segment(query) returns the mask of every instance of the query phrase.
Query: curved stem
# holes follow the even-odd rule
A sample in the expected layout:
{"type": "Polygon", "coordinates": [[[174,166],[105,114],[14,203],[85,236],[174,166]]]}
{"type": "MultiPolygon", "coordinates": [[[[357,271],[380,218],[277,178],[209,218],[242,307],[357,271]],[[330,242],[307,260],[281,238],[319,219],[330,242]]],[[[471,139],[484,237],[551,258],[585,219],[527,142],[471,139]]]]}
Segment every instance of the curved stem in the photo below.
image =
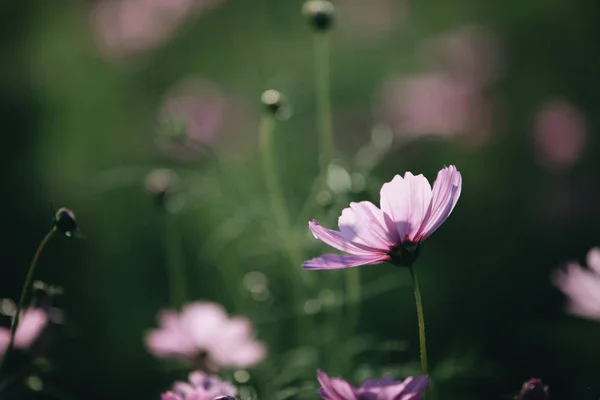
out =
{"type": "Polygon", "coordinates": [[[414,293],[415,297],[418,321],[419,333],[420,354],[421,370],[422,375],[428,375],[427,358],[426,345],[425,326],[422,303],[419,285],[416,274],[412,266],[409,267],[409,268],[413,282],[414,293]]]}
{"type": "Polygon", "coordinates": [[[8,345],[0,363],[0,370],[13,349],[16,331],[20,320],[20,315],[31,286],[34,272],[42,252],[49,241],[57,231],[56,224],[43,238],[38,247],[30,264],[16,309],[14,318],[11,325],[10,337],[8,345]]]}
{"type": "Polygon", "coordinates": [[[175,225],[174,216],[165,209],[165,241],[166,267],[168,275],[169,291],[171,306],[177,309],[183,305],[189,299],[186,285],[186,275],[184,258],[177,230],[175,225]]]}

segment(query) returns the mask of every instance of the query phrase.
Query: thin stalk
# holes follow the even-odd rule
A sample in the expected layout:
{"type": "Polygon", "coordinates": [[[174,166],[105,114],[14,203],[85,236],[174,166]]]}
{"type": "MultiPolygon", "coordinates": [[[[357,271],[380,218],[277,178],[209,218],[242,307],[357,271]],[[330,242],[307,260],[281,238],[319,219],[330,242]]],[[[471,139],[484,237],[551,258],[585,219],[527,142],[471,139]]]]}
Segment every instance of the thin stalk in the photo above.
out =
{"type": "Polygon", "coordinates": [[[8,345],[0,363],[0,370],[1,370],[6,360],[13,349],[16,331],[20,320],[20,315],[31,286],[34,272],[42,252],[50,240],[57,231],[56,225],[54,225],[50,231],[44,236],[38,247],[30,264],[16,309],[14,318],[11,325],[10,337],[8,345]]]}
{"type": "Polygon", "coordinates": [[[422,375],[428,375],[427,358],[426,345],[425,326],[423,310],[421,297],[420,290],[416,274],[412,266],[409,267],[409,268],[413,282],[413,284],[415,299],[417,312],[419,333],[420,354],[421,370],[422,375]]]}
{"type": "Polygon", "coordinates": [[[164,238],[165,242],[166,266],[168,278],[169,294],[171,306],[177,309],[183,305],[189,299],[187,289],[185,263],[182,247],[181,240],[178,233],[175,222],[174,215],[165,210],[164,220],[165,228],[164,238]]]}
{"type": "Polygon", "coordinates": [[[349,324],[351,329],[355,328],[358,322],[360,314],[361,283],[360,274],[360,268],[349,268],[346,274],[347,301],[349,309],[349,324]]]}
{"type": "Polygon", "coordinates": [[[301,251],[297,244],[298,242],[294,236],[291,221],[288,210],[284,203],[283,190],[280,184],[274,154],[273,137],[275,126],[275,117],[268,115],[262,115],[259,125],[259,141],[261,160],[269,197],[270,204],[276,224],[280,230],[283,243],[289,258],[295,269],[299,270],[300,266],[303,261],[301,251]]]}
{"type": "Polygon", "coordinates": [[[325,32],[315,32],[314,37],[315,79],[316,101],[316,108],[318,124],[318,130],[320,145],[320,154],[321,172],[324,176],[328,167],[334,156],[334,148],[330,83],[330,62],[329,35],[325,32]]]}

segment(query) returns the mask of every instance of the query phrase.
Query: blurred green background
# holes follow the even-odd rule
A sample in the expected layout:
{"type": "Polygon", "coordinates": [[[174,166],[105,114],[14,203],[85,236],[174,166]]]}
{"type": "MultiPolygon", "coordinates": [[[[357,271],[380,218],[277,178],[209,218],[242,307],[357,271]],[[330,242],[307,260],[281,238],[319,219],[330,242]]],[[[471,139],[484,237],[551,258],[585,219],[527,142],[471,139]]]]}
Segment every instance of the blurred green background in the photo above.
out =
{"type": "MultiPolygon", "coordinates": [[[[339,12],[331,36],[331,82],[337,162],[329,182],[340,190],[324,191],[332,200],[296,222],[319,169],[315,113],[313,35],[301,15],[302,1],[224,1],[188,14],[140,46],[128,46],[117,22],[130,26],[135,44],[141,41],[135,32],[158,28],[109,13],[108,23],[95,20],[101,1],[6,1],[0,14],[3,33],[0,38],[0,100],[4,134],[0,157],[4,186],[1,297],[17,299],[27,266],[39,242],[52,223],[52,202],[75,210],[85,240],[54,239],[43,256],[35,278],[65,288],[55,304],[66,312],[67,322],[56,334],[48,357],[54,367],[42,375],[52,391],[33,396],[98,399],[155,398],[185,372],[168,368],[145,352],[142,334],[156,325],[156,310],[170,306],[166,281],[165,216],[145,190],[144,179],[153,168],[172,168],[181,177],[177,211],[169,214],[181,246],[192,297],[222,303],[230,313],[246,315],[255,321],[258,337],[269,345],[269,360],[251,373],[259,387],[267,387],[274,374],[297,369],[289,383],[265,393],[262,398],[282,398],[281,390],[309,382],[309,398],[314,397],[316,367],[356,383],[363,374],[393,371],[396,378],[419,371],[416,315],[408,271],[384,265],[361,268],[365,297],[356,332],[341,330],[344,271],[300,272],[300,265],[290,265],[273,221],[257,152],[257,131],[263,89],[276,89],[285,94],[292,113],[276,125],[277,163],[287,206],[297,228],[295,237],[306,259],[326,250],[308,234],[307,219],[316,218],[331,229],[348,201],[370,200],[377,204],[380,185],[405,172],[422,173],[432,181],[442,165],[456,164],[463,176],[463,193],[452,216],[424,247],[417,265],[424,302],[430,358],[440,399],[508,399],[516,393],[524,379],[542,377],[556,399],[593,399],[599,396],[600,325],[564,315],[562,295],[551,285],[550,274],[568,260],[583,260],[589,248],[600,243],[597,122],[600,56],[597,50],[599,7],[596,2],[559,0],[523,2],[348,0],[334,2],[339,12]],[[477,94],[467,108],[470,113],[482,112],[476,105],[489,105],[485,127],[465,123],[449,134],[395,132],[393,142],[367,172],[354,156],[373,144],[372,136],[389,139],[382,127],[386,84],[396,77],[424,76],[451,67],[462,47],[439,51],[446,36],[475,26],[475,58],[486,80],[468,84],[477,94]],[[191,158],[173,157],[160,149],[156,140],[164,131],[159,112],[170,90],[185,79],[199,79],[218,88],[228,105],[210,148],[191,158]],[[580,131],[545,140],[535,136],[539,109],[554,99],[568,103],[583,122],[580,131]],[[255,270],[268,277],[269,297],[256,301],[243,284],[245,275],[255,270]],[[551,163],[542,149],[555,145],[560,150],[574,145],[576,155],[551,163]],[[298,292],[322,309],[315,315],[303,314],[290,293],[298,292]],[[493,37],[493,45],[476,43],[482,37],[493,37]],[[308,287],[302,281],[302,274],[310,274],[308,287]],[[116,36],[108,45],[102,35],[116,36]]],[[[456,105],[452,94],[441,100],[441,110],[456,105]]],[[[425,108],[435,94],[418,103],[425,108]]],[[[440,117],[425,112],[425,121],[440,117]]]]}

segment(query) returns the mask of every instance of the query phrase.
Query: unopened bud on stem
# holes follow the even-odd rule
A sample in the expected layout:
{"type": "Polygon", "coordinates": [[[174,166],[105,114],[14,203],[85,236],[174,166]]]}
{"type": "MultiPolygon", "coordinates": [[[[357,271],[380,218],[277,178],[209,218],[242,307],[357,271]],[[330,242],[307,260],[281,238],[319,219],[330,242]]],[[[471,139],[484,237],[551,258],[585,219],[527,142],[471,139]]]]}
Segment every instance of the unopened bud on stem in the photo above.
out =
{"type": "Polygon", "coordinates": [[[62,206],[55,214],[55,226],[57,230],[63,233],[68,237],[77,236],[79,233],[78,226],[76,220],[75,214],[69,209],[62,206]]]}
{"type": "Polygon", "coordinates": [[[327,31],[331,26],[333,21],[334,11],[334,7],[331,2],[324,0],[310,0],[305,2],[302,9],[302,13],[312,27],[318,31],[327,31]]]}
{"type": "Polygon", "coordinates": [[[279,111],[283,108],[285,104],[285,100],[283,95],[277,90],[270,89],[263,92],[261,96],[261,100],[267,111],[273,114],[273,115],[277,115],[279,111]]]}

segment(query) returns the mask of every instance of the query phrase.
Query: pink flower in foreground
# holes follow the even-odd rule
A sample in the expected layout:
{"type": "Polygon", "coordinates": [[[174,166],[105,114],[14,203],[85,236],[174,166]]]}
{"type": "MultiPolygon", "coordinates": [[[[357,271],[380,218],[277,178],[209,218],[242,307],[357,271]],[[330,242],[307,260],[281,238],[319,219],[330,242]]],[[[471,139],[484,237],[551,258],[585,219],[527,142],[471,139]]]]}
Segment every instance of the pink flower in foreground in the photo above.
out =
{"type": "Polygon", "coordinates": [[[235,317],[229,318],[225,311],[220,305],[206,302],[196,302],[185,305],[180,315],[173,311],[161,311],[158,316],[159,328],[149,331],[144,338],[148,351],[155,356],[161,358],[174,358],[186,360],[192,362],[201,362],[212,368],[226,367],[239,368],[248,368],[258,363],[266,356],[266,350],[263,344],[253,339],[253,329],[250,321],[242,317],[235,317]]]}
{"type": "Polygon", "coordinates": [[[351,385],[341,378],[331,378],[321,371],[317,371],[318,380],[321,386],[319,393],[322,399],[329,400],[418,400],[427,387],[429,380],[426,376],[420,376],[415,378],[409,377],[402,381],[394,381],[391,377],[387,376],[380,380],[372,379],[368,379],[363,382],[360,387],[356,388],[351,385]]]}
{"type": "Polygon", "coordinates": [[[600,248],[592,248],[587,255],[587,264],[589,269],[585,269],[577,263],[573,263],[569,264],[566,271],[559,271],[553,278],[555,284],[569,299],[569,303],[567,307],[567,312],[581,317],[600,321],[600,248]]]}
{"type": "Polygon", "coordinates": [[[215,376],[206,374],[202,372],[196,371],[189,374],[189,383],[185,382],[175,382],[171,390],[162,394],[161,400],[212,400],[219,396],[235,396],[236,392],[236,388],[228,382],[222,380],[215,376]]]}
{"type": "MultiPolygon", "coordinates": [[[[14,348],[23,349],[29,348],[42,332],[47,323],[48,319],[47,315],[42,309],[30,309],[22,312],[22,314],[16,332],[14,342],[14,348]]],[[[10,328],[0,328],[0,355],[5,352],[9,344],[10,338],[10,328]]]]}
{"type": "Polygon", "coordinates": [[[404,176],[396,175],[393,180],[382,186],[380,197],[381,209],[367,201],[351,203],[349,208],[344,209],[338,221],[340,231],[327,229],[314,220],[309,223],[309,227],[316,238],[337,249],[350,255],[328,254],[305,262],[302,267],[307,270],[336,269],[377,264],[388,261],[398,265],[409,265],[414,261],[419,244],[428,238],[449,216],[456,204],[461,192],[462,178],[454,165],[441,169],[432,188],[426,178],[422,175],[415,176],[408,172],[404,176]]]}

